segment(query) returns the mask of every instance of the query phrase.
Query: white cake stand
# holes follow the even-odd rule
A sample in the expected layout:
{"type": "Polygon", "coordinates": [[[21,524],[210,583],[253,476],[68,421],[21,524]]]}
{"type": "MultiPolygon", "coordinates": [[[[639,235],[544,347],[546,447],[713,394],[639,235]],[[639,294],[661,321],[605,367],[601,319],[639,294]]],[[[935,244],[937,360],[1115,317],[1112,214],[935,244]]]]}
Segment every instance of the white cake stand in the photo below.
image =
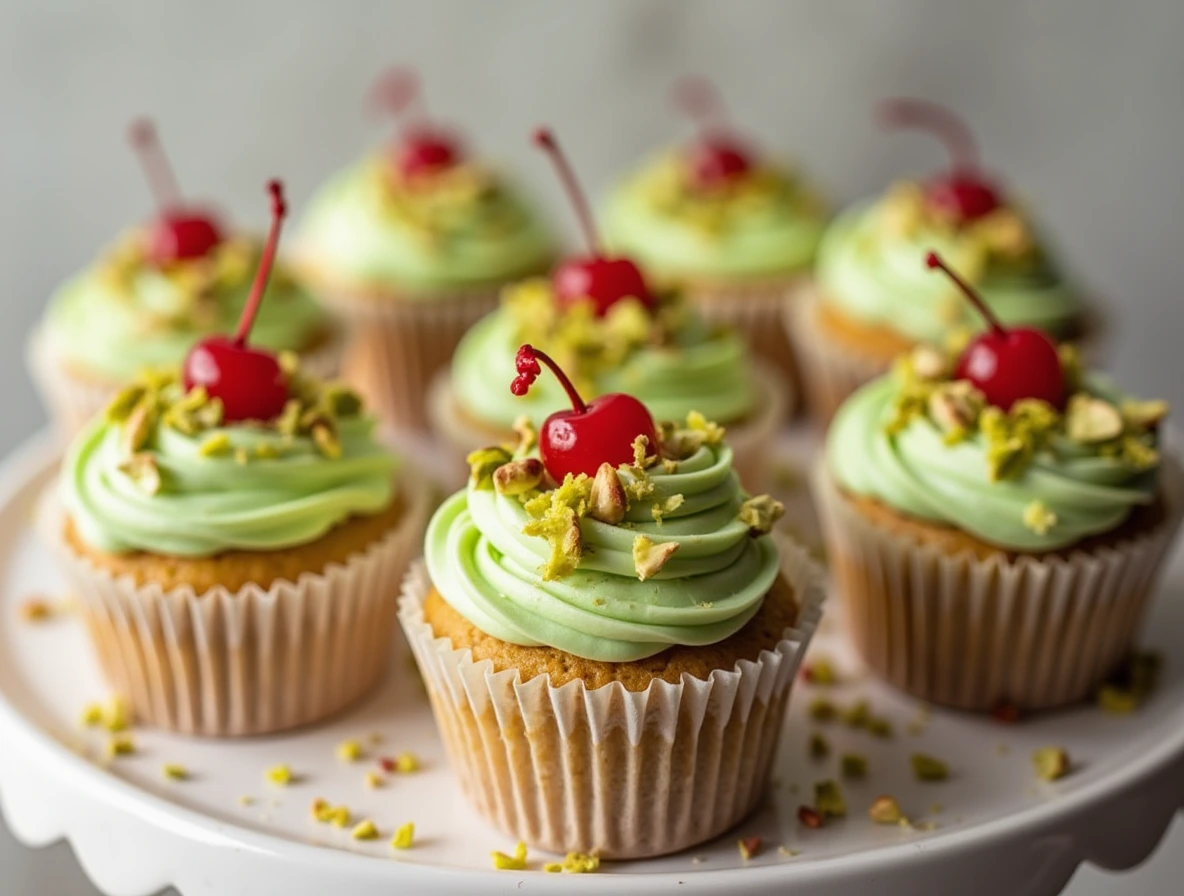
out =
{"type": "Polygon", "coordinates": [[[32,506],[57,461],[52,443],[39,437],[0,467],[0,808],[17,837],[33,848],[67,839],[97,887],[117,896],[149,896],[172,884],[186,896],[448,893],[479,894],[531,892],[748,894],[797,892],[820,896],[915,893],[1034,896],[1058,894],[1082,861],[1113,869],[1129,868],[1150,854],[1184,800],[1184,564],[1177,562],[1148,628],[1148,642],[1170,653],[1163,683],[1149,704],[1133,716],[1113,718],[1090,706],[1014,725],[936,711],[922,733],[909,733],[910,722],[921,718],[916,703],[860,675],[833,621],[814,649],[835,659],[847,683],[826,689],[801,686],[792,708],[777,777],[765,807],[729,835],[691,852],[655,860],[607,865],[593,875],[547,874],[538,869],[553,857],[533,853],[526,872],[495,871],[488,852],[514,845],[474,816],[455,788],[413,669],[402,653],[379,694],[322,727],[279,737],[225,742],[191,740],[133,729],[137,754],[109,762],[102,757],[106,734],[81,729],[77,718],[83,705],[108,696],[80,624],[70,615],[35,624],[20,619],[19,606],[34,593],[61,596],[63,584],[31,529],[32,506]],[[864,755],[870,767],[866,780],[843,783],[850,816],[816,831],[802,828],[795,815],[820,778],[838,778],[838,756],[846,751],[864,755]],[[810,699],[823,693],[842,705],[863,697],[895,726],[894,738],[882,741],[838,723],[818,725],[806,713],[810,699]],[[384,836],[366,843],[311,819],[308,806],[316,796],[349,807],[356,819],[372,819],[384,836]],[[1074,760],[1074,772],[1054,784],[1037,783],[1029,753],[1043,745],[1065,746],[1074,760]],[[381,789],[368,789],[363,780],[378,756],[415,752],[423,770],[391,776],[381,789]],[[919,825],[910,829],[873,825],[866,806],[883,793],[894,795],[919,825]],[[920,750],[948,761],[953,774],[945,783],[917,783],[910,772],[909,755],[920,750]],[[394,829],[408,820],[417,826],[415,847],[398,853],[387,844],[394,829]],[[369,756],[351,765],[335,757],[335,745],[348,738],[362,741],[369,756]],[[833,749],[825,761],[807,758],[806,742],[813,731],[822,731],[833,749]],[[265,769],[287,763],[298,777],[283,789],[264,782],[265,769]],[[739,856],[737,837],[761,836],[765,851],[748,861],[739,856]],[[186,766],[193,778],[174,782],[161,773],[165,762],[186,766]]]}

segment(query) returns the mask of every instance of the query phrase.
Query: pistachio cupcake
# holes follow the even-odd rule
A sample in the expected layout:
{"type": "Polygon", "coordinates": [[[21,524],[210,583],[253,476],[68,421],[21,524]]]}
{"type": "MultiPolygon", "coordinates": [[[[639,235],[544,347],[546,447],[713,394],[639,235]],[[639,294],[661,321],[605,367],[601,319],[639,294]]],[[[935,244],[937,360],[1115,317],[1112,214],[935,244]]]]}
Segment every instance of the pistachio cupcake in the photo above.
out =
{"type": "MultiPolygon", "coordinates": [[[[444,741],[465,793],[483,815],[510,835],[542,849],[596,853],[605,858],[640,858],[679,850],[714,837],[747,816],[764,794],[792,681],[821,613],[821,582],[805,552],[770,535],[782,507],[767,496],[749,497],[741,487],[721,428],[692,413],[684,425],[656,425],[643,405],[631,396],[615,393],[550,416],[538,433],[525,426],[515,449],[491,448],[472,453],[470,485],[443,503],[431,521],[425,543],[426,569],[414,568],[405,585],[399,616],[423,675],[444,741]]],[[[559,372],[550,357],[525,345],[519,355],[515,394],[525,394],[544,364],[559,372]]]]}
{"type": "MultiPolygon", "coordinates": [[[[683,419],[691,410],[727,424],[737,467],[743,481],[754,486],[763,476],[768,445],[787,412],[787,389],[768,366],[753,362],[740,334],[708,323],[677,293],[654,291],[639,267],[630,258],[599,253],[593,222],[564,160],[559,163],[591,245],[592,255],[565,259],[552,278],[533,278],[505,288],[499,309],[476,324],[457,347],[449,374],[440,374],[433,386],[429,405],[434,429],[463,454],[490,443],[513,441],[515,422],[523,415],[537,428],[550,413],[568,405],[559,382],[544,382],[524,399],[508,394],[498,374],[512,366],[518,345],[529,343],[552,354],[569,373],[581,393],[592,396],[624,391],[636,396],[660,419],[683,419]]],[[[541,144],[551,152],[558,153],[549,131],[541,133],[541,144]]]]}
{"type": "Polygon", "coordinates": [[[375,424],[351,390],[304,374],[291,354],[279,358],[245,343],[275,250],[283,204],[276,184],[276,222],[236,338],[210,337],[193,348],[181,369],[140,376],[73,440],[63,462],[56,509],[43,520],[59,549],[106,676],[145,722],[187,734],[243,736],[272,732],[318,721],[362,697],[379,678],[391,650],[397,587],[426,518],[427,498],[413,476],[401,475],[396,458],[375,439],[375,424]]]}
{"type": "Polygon", "coordinates": [[[1100,376],[1082,374],[1073,352],[1033,329],[1005,329],[996,322],[958,354],[921,346],[899,360],[891,373],[857,389],[835,416],[815,483],[832,564],[855,644],[872,670],[896,686],[926,701],[980,712],[1005,705],[1021,709],[1051,709],[1086,698],[1127,655],[1184,509],[1184,494],[1178,462],[1160,452],[1159,424],[1168,410],[1163,402],[1132,400],[1100,376]]]}
{"type": "Polygon", "coordinates": [[[926,276],[916,260],[931,248],[941,251],[981,291],[984,299],[1005,324],[1038,327],[1057,339],[1077,342],[1090,335],[1090,313],[1079,285],[1063,271],[1050,247],[1025,210],[982,172],[970,131],[946,109],[919,101],[895,101],[886,106],[889,120],[897,124],[930,128],[945,140],[954,159],[950,171],[923,181],[901,180],[876,200],[859,203],[836,217],[822,240],[809,298],[786,304],[786,326],[797,345],[807,398],[819,419],[828,421],[842,401],[858,386],[886,372],[897,357],[915,345],[940,342],[952,327],[981,325],[949,284],[926,276]]]}
{"type": "MultiPolygon", "coordinates": [[[[421,110],[393,143],[331,178],[314,197],[304,218],[299,253],[305,271],[326,299],[352,326],[345,373],[384,418],[400,426],[426,428],[425,395],[432,375],[446,365],[465,330],[494,308],[502,284],[547,269],[553,256],[553,244],[538,219],[501,175],[478,159],[467,155],[457,138],[425,117],[421,110]]],[[[375,95],[386,110],[398,114],[421,98],[412,73],[396,68],[380,79],[375,95]]]]}
{"type": "MultiPolygon", "coordinates": [[[[140,152],[161,209],[158,217],[126,233],[88,268],[57,289],[29,341],[28,360],[31,374],[53,418],[63,433],[73,434],[100,411],[115,394],[145,368],[179,365],[194,343],[207,335],[229,331],[242,313],[262,243],[252,236],[227,233],[225,226],[213,213],[183,202],[150,123],[138,122],[133,128],[133,141],[140,152]]],[[[273,273],[266,303],[254,325],[257,344],[273,350],[298,352],[304,367],[326,377],[336,372],[342,344],[331,318],[282,264],[273,273]]]]}
{"type": "Polygon", "coordinates": [[[655,156],[625,178],[607,197],[604,219],[607,242],[615,249],[635,257],[661,286],[683,289],[709,320],[737,328],[763,358],[792,378],[795,374],[790,344],[781,326],[782,305],[796,283],[811,269],[827,215],[825,203],[793,168],[761,155],[733,132],[720,99],[706,82],[688,81],[680,85],[680,102],[701,124],[701,133],[693,143],[655,156]]]}

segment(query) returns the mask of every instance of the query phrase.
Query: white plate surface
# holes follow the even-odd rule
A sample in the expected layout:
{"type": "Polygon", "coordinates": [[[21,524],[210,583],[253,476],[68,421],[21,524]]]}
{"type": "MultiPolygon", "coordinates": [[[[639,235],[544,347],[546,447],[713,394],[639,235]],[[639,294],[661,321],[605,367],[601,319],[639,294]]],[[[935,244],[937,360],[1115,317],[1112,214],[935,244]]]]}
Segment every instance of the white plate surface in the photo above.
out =
{"type": "Polygon", "coordinates": [[[1117,869],[1130,867],[1151,852],[1184,799],[1184,563],[1177,561],[1148,627],[1147,642],[1170,655],[1163,683],[1151,703],[1135,716],[1116,719],[1088,706],[1015,725],[935,711],[923,735],[907,733],[919,710],[916,703],[859,674],[834,621],[827,624],[814,650],[835,659],[849,681],[824,693],[842,705],[863,697],[894,723],[895,737],[884,742],[838,724],[820,726],[807,720],[806,705],[824,689],[798,685],[778,770],[766,807],[731,834],[691,852],[657,860],[606,865],[597,876],[551,875],[535,870],[552,857],[534,853],[528,873],[492,871],[488,852],[513,845],[468,809],[450,776],[426,703],[404,649],[379,694],[323,727],[283,736],[246,741],[196,741],[136,729],[137,755],[107,764],[101,759],[104,736],[78,727],[80,709],[108,695],[79,623],[69,616],[36,625],[19,620],[19,605],[33,594],[62,594],[62,581],[30,526],[37,490],[51,477],[55,454],[49,442],[38,438],[0,469],[0,807],[17,836],[33,847],[68,838],[92,879],[107,893],[146,896],[172,884],[187,896],[419,893],[582,892],[770,893],[791,890],[821,896],[876,893],[1058,894],[1082,860],[1117,869]],[[865,782],[843,782],[850,817],[820,830],[801,829],[795,815],[817,780],[838,776],[838,756],[846,751],[865,755],[871,770],[865,782]],[[372,819],[385,836],[372,843],[354,843],[346,832],[314,823],[307,808],[316,796],[348,806],[356,817],[372,819]],[[1067,747],[1075,772],[1056,784],[1037,784],[1028,756],[1046,743],[1067,747]],[[363,784],[377,757],[404,751],[416,753],[425,767],[373,791],[363,784]],[[866,807],[880,793],[891,793],[928,831],[878,827],[866,820],[866,807]],[[945,784],[913,781],[908,756],[919,750],[949,761],[953,774],[945,784]],[[335,745],[349,737],[365,742],[380,735],[367,760],[348,765],[335,758],[335,745]],[[416,846],[397,853],[386,844],[394,828],[408,820],[416,822],[416,846]],[[290,764],[299,781],[285,789],[265,784],[264,771],[278,763],[290,764]],[[816,730],[828,737],[833,753],[823,762],[806,758],[806,738],[816,730]],[[763,855],[745,862],[736,848],[737,837],[755,835],[767,844],[763,855]],[[167,781],[160,770],[165,762],[183,764],[194,776],[186,783],[167,781]]]}

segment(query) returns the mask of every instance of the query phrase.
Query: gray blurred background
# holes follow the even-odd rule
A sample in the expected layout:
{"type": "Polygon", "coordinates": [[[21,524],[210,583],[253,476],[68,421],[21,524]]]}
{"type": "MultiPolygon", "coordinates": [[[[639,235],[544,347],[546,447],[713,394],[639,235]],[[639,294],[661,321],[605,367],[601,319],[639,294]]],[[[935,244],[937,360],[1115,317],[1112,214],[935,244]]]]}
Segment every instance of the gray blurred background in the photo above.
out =
{"type": "MultiPolygon", "coordinates": [[[[313,0],[205,0],[183,4],[131,0],[115,3],[0,0],[0,308],[1,452],[7,452],[45,421],[22,368],[23,343],[48,294],[124,226],[150,211],[148,192],[124,141],[125,123],[136,114],[154,115],[187,195],[214,201],[243,224],[263,228],[261,184],[271,174],[287,178],[296,211],[320,180],[389,132],[362,114],[364,92],[377,72],[394,61],[420,67],[433,111],[462,128],[476,147],[516,170],[566,233],[574,232],[549,170],[525,140],[530,126],[545,121],[556,126],[589,190],[598,191],[642,152],[689,132],[668,103],[670,82],[686,72],[715,78],[741,126],[768,148],[790,152],[839,203],[878,190],[898,172],[931,170],[945,161],[940,146],[921,136],[886,136],[872,123],[871,106],[884,95],[917,95],[944,101],[965,115],[978,133],[986,162],[1028,199],[1074,271],[1105,303],[1116,332],[1110,366],[1129,388],[1184,404],[1184,302],[1181,297],[1184,119],[1184,4],[1178,0],[993,0],[781,0],[468,0],[318,3],[313,0]]],[[[65,846],[37,853],[21,849],[0,824],[0,895],[79,896],[92,894],[65,846]]],[[[1072,896],[1177,894],[1184,875],[1184,827],[1178,822],[1171,839],[1143,869],[1120,877],[1083,869],[1068,891],[1072,896]]]]}

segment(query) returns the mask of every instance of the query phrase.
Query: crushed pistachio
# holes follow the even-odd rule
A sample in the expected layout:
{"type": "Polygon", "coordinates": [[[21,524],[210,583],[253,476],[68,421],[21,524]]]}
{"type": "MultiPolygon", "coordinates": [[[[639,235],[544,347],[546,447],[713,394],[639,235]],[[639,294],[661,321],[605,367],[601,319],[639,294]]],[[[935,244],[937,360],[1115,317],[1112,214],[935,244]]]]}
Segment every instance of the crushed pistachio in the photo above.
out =
{"type": "Polygon", "coordinates": [[[512,856],[499,851],[492,851],[491,856],[495,870],[525,870],[527,861],[527,848],[525,842],[519,841],[512,856]]]}
{"type": "Polygon", "coordinates": [[[778,854],[786,858],[793,858],[800,855],[800,851],[789,848],[783,845],[779,845],[777,850],[778,854]]]}
{"type": "Polygon", "coordinates": [[[106,748],[106,755],[110,758],[132,755],[136,752],[135,744],[131,736],[125,733],[115,733],[108,740],[106,748]]]}
{"type": "Polygon", "coordinates": [[[644,535],[636,535],[633,541],[632,552],[635,571],[640,581],[644,581],[659,573],[679,547],[677,542],[656,543],[644,535]]]}
{"type": "Polygon", "coordinates": [[[1043,781],[1049,782],[1057,780],[1067,775],[1072,767],[1067,751],[1060,747],[1048,746],[1036,750],[1032,755],[1032,760],[1037,777],[1043,781]]]}
{"type": "Polygon", "coordinates": [[[527,501],[523,506],[529,519],[523,530],[525,535],[545,538],[551,547],[551,555],[542,570],[543,580],[552,580],[569,574],[577,568],[583,555],[583,545],[578,520],[588,512],[592,480],[584,473],[574,477],[568,472],[562,484],[527,501]]]}
{"type": "Polygon", "coordinates": [[[873,717],[869,719],[866,727],[869,734],[875,737],[883,739],[889,739],[893,737],[893,727],[891,722],[885,718],[881,717],[873,717]]]}
{"type": "Polygon", "coordinates": [[[237,801],[239,806],[248,807],[254,804],[255,801],[253,797],[246,795],[240,795],[237,801]]]}
{"type": "Polygon", "coordinates": [[[767,534],[771,532],[776,522],[784,515],[785,509],[783,504],[767,495],[760,495],[748,499],[742,504],[737,517],[749,527],[749,534],[755,537],[767,534]]]}
{"type": "Polygon", "coordinates": [[[395,757],[395,770],[400,773],[412,773],[419,770],[421,766],[419,759],[415,754],[408,752],[402,752],[395,757]]]}
{"type": "Polygon", "coordinates": [[[761,836],[751,836],[753,837],[741,838],[737,841],[738,850],[742,858],[747,861],[759,855],[763,850],[763,842],[761,836]]]}
{"type": "Polygon", "coordinates": [[[687,414],[686,425],[690,431],[703,433],[706,445],[718,445],[725,439],[726,429],[714,422],[709,420],[701,413],[697,411],[692,411],[687,414]]]}
{"type": "Polygon", "coordinates": [[[587,854],[575,852],[568,852],[562,862],[544,863],[543,871],[550,873],[594,873],[600,868],[600,858],[595,854],[587,854]]]}
{"type": "Polygon", "coordinates": [[[814,732],[810,737],[808,743],[808,750],[810,757],[817,760],[826,758],[830,752],[830,747],[829,743],[821,733],[814,732]]]}
{"type": "Polygon", "coordinates": [[[1059,422],[1059,415],[1051,405],[1038,399],[1023,399],[1016,402],[1008,412],[992,406],[981,412],[980,425],[987,444],[988,475],[991,481],[995,481],[1018,478],[1027,468],[1034,457],[1047,446],[1059,422]]]}
{"type": "Polygon", "coordinates": [[[859,700],[843,711],[841,719],[848,727],[860,729],[868,726],[872,718],[871,708],[868,700],[859,700]]]}
{"type": "Polygon", "coordinates": [[[104,711],[102,705],[95,703],[86,705],[80,715],[80,721],[83,727],[92,728],[100,726],[104,718],[104,711]]]}
{"type": "Polygon", "coordinates": [[[1125,426],[1137,432],[1143,432],[1155,429],[1166,417],[1169,411],[1167,402],[1160,400],[1127,400],[1122,403],[1120,410],[1125,426]]]}
{"type": "Polygon", "coordinates": [[[868,761],[866,757],[858,754],[843,754],[840,760],[840,766],[843,777],[847,778],[860,779],[866,777],[868,769],[868,761]]]}
{"type": "Polygon", "coordinates": [[[1102,710],[1111,714],[1129,714],[1141,708],[1157,687],[1163,663],[1162,655],[1152,652],[1135,652],[1130,655],[1098,692],[1097,701],[1102,710]]]}
{"type": "Polygon", "coordinates": [[[364,784],[369,789],[378,789],[385,785],[385,780],[382,776],[375,772],[368,772],[364,777],[364,784]]]}
{"type": "Polygon", "coordinates": [[[356,762],[362,755],[363,751],[360,743],[356,740],[352,739],[348,739],[338,744],[335,750],[335,754],[338,759],[345,762],[356,762]]]}
{"type": "Polygon", "coordinates": [[[868,811],[869,818],[876,824],[889,825],[897,825],[903,821],[907,821],[897,800],[891,796],[883,795],[874,800],[868,811]]]}
{"type": "Polygon", "coordinates": [[[293,780],[293,774],[290,767],[285,764],[279,764],[268,769],[265,773],[265,777],[268,782],[278,786],[288,786],[293,780]]]}
{"type": "Polygon", "coordinates": [[[660,457],[655,453],[650,452],[651,447],[649,437],[643,434],[639,434],[632,443],[633,461],[633,467],[644,472],[658,463],[660,457]]]}
{"type": "Polygon", "coordinates": [[[177,764],[165,764],[162,768],[162,773],[166,778],[177,781],[187,781],[190,775],[185,766],[177,764]]]}
{"type": "Polygon", "coordinates": [[[600,465],[592,482],[588,498],[589,506],[587,515],[599,521],[612,525],[618,524],[623,520],[628,509],[628,500],[617,469],[610,463],[605,462],[600,465]]]}
{"type": "Polygon", "coordinates": [[[108,731],[114,733],[126,730],[130,723],[130,714],[127,702],[122,696],[116,694],[111,697],[103,710],[102,725],[108,731]]]}
{"type": "Polygon", "coordinates": [[[1112,440],[1118,438],[1123,432],[1125,424],[1121,413],[1117,407],[1103,399],[1079,393],[1072,396],[1067,406],[1065,424],[1067,436],[1074,441],[1084,444],[1095,444],[1112,440]]]}
{"type": "Polygon", "coordinates": [[[815,783],[814,788],[814,807],[824,818],[841,818],[846,816],[846,807],[842,792],[838,783],[832,780],[826,780],[815,783]]]}
{"type": "Polygon", "coordinates": [[[350,834],[351,839],[358,841],[366,841],[378,839],[379,835],[379,831],[373,821],[368,819],[361,822],[351,829],[350,834]]]}
{"type": "Polygon", "coordinates": [[[838,709],[834,703],[827,699],[819,697],[814,699],[809,706],[809,714],[812,719],[819,722],[827,722],[832,721],[838,717],[838,709]]]}
{"type": "Polygon", "coordinates": [[[919,781],[934,782],[943,781],[948,778],[949,772],[947,764],[941,760],[923,753],[914,753],[910,758],[911,765],[914,775],[919,781]]]}
{"type": "Polygon", "coordinates": [[[986,405],[986,397],[967,380],[956,380],[938,385],[929,395],[928,404],[929,414],[943,434],[947,444],[953,444],[967,437],[978,423],[979,417],[986,405]]]}
{"type": "Polygon", "coordinates": [[[496,468],[493,474],[494,489],[500,494],[508,496],[518,496],[532,492],[543,482],[545,470],[541,461],[535,457],[510,461],[496,468]]]}
{"type": "Polygon", "coordinates": [[[203,457],[214,457],[224,455],[230,452],[231,448],[231,440],[229,434],[225,432],[218,432],[211,435],[201,442],[198,448],[198,454],[203,457]]]}
{"type": "Polygon", "coordinates": [[[1054,528],[1058,522],[1058,516],[1040,500],[1035,500],[1027,504],[1023,512],[1022,519],[1024,526],[1040,536],[1044,536],[1054,528]]]}
{"type": "Polygon", "coordinates": [[[118,469],[130,478],[141,491],[148,495],[156,495],[162,490],[163,484],[162,474],[156,462],[155,456],[147,452],[138,452],[131,455],[125,460],[119,464],[118,469]]]}
{"type": "Polygon", "coordinates": [[[939,381],[945,378],[951,371],[950,358],[935,346],[920,344],[914,348],[910,354],[911,369],[915,376],[923,380],[939,381]]]}
{"type": "Polygon", "coordinates": [[[530,419],[525,415],[521,415],[515,419],[512,429],[517,439],[514,452],[518,457],[528,454],[538,442],[538,433],[530,419]]]}
{"type": "Polygon", "coordinates": [[[684,495],[676,494],[668,497],[662,501],[653,504],[651,510],[653,519],[661,526],[665,516],[674,512],[685,503],[684,495]]]}
{"type": "Polygon", "coordinates": [[[413,822],[407,822],[397,829],[390,842],[391,848],[401,850],[410,848],[413,846],[415,831],[415,827],[413,822]]]}
{"type": "Polygon", "coordinates": [[[818,686],[827,686],[839,684],[839,677],[832,662],[827,657],[815,657],[810,663],[803,666],[802,671],[802,677],[807,683],[818,686]]]}

